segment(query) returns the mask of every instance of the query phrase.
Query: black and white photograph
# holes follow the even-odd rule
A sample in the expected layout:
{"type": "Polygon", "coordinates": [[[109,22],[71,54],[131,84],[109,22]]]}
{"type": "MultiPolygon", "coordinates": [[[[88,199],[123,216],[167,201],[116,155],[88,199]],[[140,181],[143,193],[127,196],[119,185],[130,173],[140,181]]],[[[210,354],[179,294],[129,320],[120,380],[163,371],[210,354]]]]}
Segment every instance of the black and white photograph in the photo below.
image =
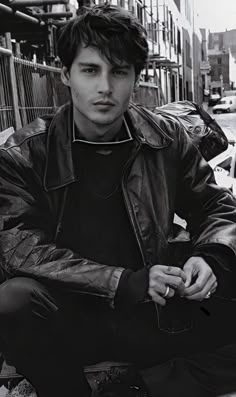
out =
{"type": "Polygon", "coordinates": [[[236,0],[0,0],[0,397],[236,397],[236,0]]]}

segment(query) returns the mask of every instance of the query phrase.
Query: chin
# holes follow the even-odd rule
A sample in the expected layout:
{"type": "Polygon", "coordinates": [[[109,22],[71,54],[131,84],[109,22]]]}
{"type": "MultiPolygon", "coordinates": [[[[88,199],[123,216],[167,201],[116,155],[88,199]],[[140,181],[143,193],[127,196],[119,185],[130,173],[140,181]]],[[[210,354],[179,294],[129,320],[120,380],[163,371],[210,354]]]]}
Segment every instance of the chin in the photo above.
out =
{"type": "Polygon", "coordinates": [[[121,116],[113,117],[115,116],[104,115],[100,115],[102,116],[97,116],[91,119],[90,120],[95,124],[100,125],[102,125],[100,126],[105,125],[103,126],[112,124],[121,116]]]}

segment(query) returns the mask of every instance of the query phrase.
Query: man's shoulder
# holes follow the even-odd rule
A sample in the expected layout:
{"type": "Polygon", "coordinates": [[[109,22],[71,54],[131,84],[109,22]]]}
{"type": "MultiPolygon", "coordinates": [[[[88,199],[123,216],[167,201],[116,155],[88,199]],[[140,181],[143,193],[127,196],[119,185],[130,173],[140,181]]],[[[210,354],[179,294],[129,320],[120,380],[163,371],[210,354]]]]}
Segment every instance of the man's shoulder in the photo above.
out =
{"type": "Polygon", "coordinates": [[[137,128],[136,128],[138,133],[144,141],[150,141],[150,143],[156,142],[157,145],[162,145],[165,143],[170,143],[178,139],[179,135],[180,128],[180,124],[177,119],[168,115],[155,113],[142,106],[138,105],[131,104],[130,109],[131,114],[137,128]]]}
{"type": "Polygon", "coordinates": [[[25,143],[34,139],[38,137],[42,138],[39,140],[44,140],[44,137],[47,133],[50,124],[53,118],[53,115],[47,115],[38,118],[26,125],[20,129],[14,132],[7,138],[5,142],[1,144],[0,149],[5,150],[10,150],[11,148],[20,147],[25,143]]]}

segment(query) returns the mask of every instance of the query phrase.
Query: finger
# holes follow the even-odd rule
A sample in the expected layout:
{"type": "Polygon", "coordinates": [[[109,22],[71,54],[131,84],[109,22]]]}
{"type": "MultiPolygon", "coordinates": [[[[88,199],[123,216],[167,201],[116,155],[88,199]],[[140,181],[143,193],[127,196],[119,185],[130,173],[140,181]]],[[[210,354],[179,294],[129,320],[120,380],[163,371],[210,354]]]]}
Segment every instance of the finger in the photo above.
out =
{"type": "Polygon", "coordinates": [[[165,306],[166,302],[166,299],[161,296],[161,295],[156,292],[151,288],[149,288],[148,293],[151,297],[154,302],[162,306],[165,306]]]}
{"type": "Polygon", "coordinates": [[[186,298],[190,300],[195,300],[202,301],[204,298],[205,300],[207,295],[210,291],[212,294],[212,289],[213,291],[216,285],[217,284],[216,279],[214,275],[211,276],[208,281],[205,285],[204,288],[201,289],[197,292],[190,295],[185,295],[186,298]]]}
{"type": "Polygon", "coordinates": [[[174,296],[176,291],[167,284],[161,283],[160,282],[156,284],[152,281],[149,286],[149,294],[153,293],[154,295],[157,294],[164,298],[170,298],[174,296]],[[166,295],[167,291],[169,293],[166,295]]]}
{"type": "Polygon", "coordinates": [[[185,273],[186,277],[185,286],[185,288],[188,288],[190,286],[193,276],[194,268],[191,266],[184,266],[183,269],[185,273]]]}
{"type": "Polygon", "coordinates": [[[212,276],[215,282],[216,279],[210,268],[205,271],[201,273],[201,271],[199,274],[194,284],[185,289],[185,296],[190,296],[200,292],[203,290],[211,278],[212,276]]]}
{"type": "Polygon", "coordinates": [[[172,288],[178,291],[179,292],[183,292],[185,289],[185,284],[182,278],[180,277],[169,275],[166,274],[162,276],[160,281],[166,285],[168,285],[172,288]]]}
{"type": "Polygon", "coordinates": [[[216,290],[218,285],[217,281],[216,280],[212,287],[211,292],[212,294],[215,293],[216,290]]]}
{"type": "MultiPolygon", "coordinates": [[[[168,293],[166,296],[164,293],[163,298],[167,299],[165,298],[172,298],[175,294],[175,289],[169,287],[168,293]]],[[[166,291],[165,292],[166,294],[166,291]]]]}
{"type": "Polygon", "coordinates": [[[173,266],[167,266],[163,265],[163,270],[165,274],[171,275],[179,277],[185,282],[186,278],[186,276],[184,272],[181,268],[173,266]]]}

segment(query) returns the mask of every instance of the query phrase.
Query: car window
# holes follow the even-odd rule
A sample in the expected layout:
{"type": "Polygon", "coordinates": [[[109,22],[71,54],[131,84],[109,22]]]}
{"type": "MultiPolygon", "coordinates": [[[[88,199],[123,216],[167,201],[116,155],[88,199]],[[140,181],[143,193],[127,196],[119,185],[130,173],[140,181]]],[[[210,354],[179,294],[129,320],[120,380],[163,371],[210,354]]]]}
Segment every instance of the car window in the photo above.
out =
{"type": "Polygon", "coordinates": [[[226,100],[220,100],[220,102],[218,103],[222,104],[226,104],[227,103],[226,100]]]}

